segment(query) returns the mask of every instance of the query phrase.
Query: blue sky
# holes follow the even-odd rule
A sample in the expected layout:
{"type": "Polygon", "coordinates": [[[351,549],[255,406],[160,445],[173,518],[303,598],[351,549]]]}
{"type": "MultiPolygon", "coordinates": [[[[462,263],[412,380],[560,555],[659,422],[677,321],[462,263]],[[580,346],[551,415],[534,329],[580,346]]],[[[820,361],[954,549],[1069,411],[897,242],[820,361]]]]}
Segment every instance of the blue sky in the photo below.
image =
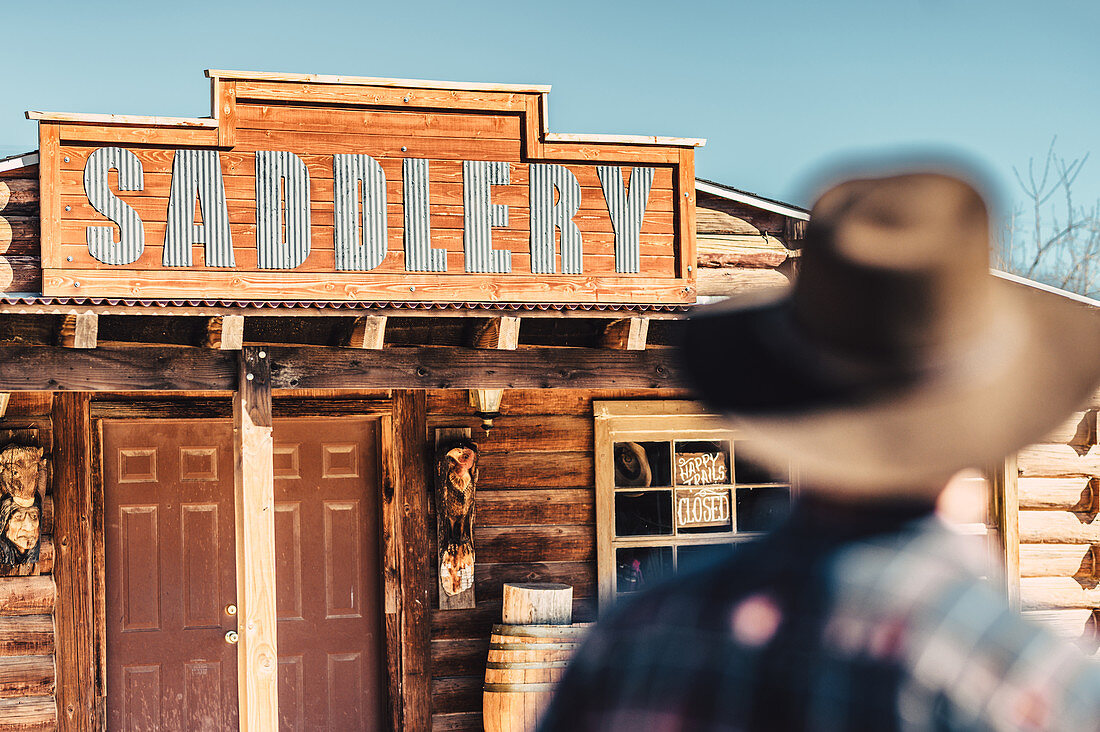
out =
{"type": "Polygon", "coordinates": [[[1010,194],[1014,192],[1011,169],[1043,154],[1055,134],[1059,151],[1070,158],[1094,152],[1077,185],[1077,200],[1100,199],[1100,2],[987,2],[834,0],[830,2],[574,2],[286,2],[238,3],[197,0],[169,5],[143,1],[6,3],[0,9],[0,46],[7,64],[0,86],[0,156],[37,147],[34,123],[22,119],[24,109],[189,116],[208,115],[208,83],[201,70],[219,68],[457,80],[551,83],[550,123],[552,131],[658,134],[709,138],[697,159],[697,174],[765,195],[807,205],[807,176],[844,154],[929,145],[943,146],[983,161],[1010,194]]]}

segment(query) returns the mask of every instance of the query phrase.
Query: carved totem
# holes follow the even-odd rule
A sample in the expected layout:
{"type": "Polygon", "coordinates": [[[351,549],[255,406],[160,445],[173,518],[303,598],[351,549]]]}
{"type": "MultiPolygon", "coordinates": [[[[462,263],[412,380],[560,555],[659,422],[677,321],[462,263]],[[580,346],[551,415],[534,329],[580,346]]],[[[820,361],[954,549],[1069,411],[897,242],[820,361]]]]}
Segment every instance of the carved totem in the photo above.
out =
{"type": "Polygon", "coordinates": [[[460,438],[440,444],[437,461],[435,502],[438,515],[439,576],[442,589],[449,595],[457,595],[473,586],[474,569],[473,524],[475,516],[475,494],[478,475],[478,448],[469,438],[460,438]]]}
{"type": "Polygon", "coordinates": [[[10,445],[0,451],[0,565],[16,566],[38,562],[41,510],[41,498],[44,493],[48,474],[48,467],[41,448],[10,445]]]}

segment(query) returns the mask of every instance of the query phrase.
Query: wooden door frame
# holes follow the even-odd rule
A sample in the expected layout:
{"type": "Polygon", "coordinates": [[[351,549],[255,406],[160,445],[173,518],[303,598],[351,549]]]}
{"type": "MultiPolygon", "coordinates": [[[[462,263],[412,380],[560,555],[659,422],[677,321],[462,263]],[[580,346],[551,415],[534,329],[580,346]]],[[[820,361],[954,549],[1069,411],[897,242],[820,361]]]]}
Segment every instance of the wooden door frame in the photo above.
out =
{"type": "MultiPolygon", "coordinates": [[[[60,730],[102,730],[106,728],[106,642],[103,489],[102,420],[107,419],[171,419],[232,418],[232,405],[229,395],[158,395],[154,400],[105,394],[93,400],[88,393],[60,394],[54,412],[58,541],[58,558],[55,576],[60,592],[56,618],[58,671],[57,696],[60,730]]],[[[389,718],[393,730],[430,730],[430,635],[427,503],[426,394],[421,390],[395,390],[385,398],[359,398],[352,392],[343,397],[334,392],[321,397],[280,395],[274,400],[273,417],[360,417],[379,421],[380,504],[379,533],[382,568],[383,625],[389,718]]]]}

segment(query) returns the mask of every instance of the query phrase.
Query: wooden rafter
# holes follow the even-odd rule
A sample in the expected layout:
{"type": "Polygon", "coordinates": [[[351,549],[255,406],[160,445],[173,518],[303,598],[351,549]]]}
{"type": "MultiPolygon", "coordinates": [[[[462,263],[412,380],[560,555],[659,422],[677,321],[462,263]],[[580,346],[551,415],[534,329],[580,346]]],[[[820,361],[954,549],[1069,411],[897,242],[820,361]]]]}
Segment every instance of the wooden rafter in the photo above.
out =
{"type": "Polygon", "coordinates": [[[606,326],[602,339],[602,345],[606,348],[625,350],[645,350],[648,336],[648,320],[644,318],[632,317],[613,321],[606,326]]]}
{"type": "Polygon", "coordinates": [[[59,344],[67,348],[84,349],[96,349],[98,333],[98,315],[92,312],[71,313],[64,316],[59,335],[59,344]]]}

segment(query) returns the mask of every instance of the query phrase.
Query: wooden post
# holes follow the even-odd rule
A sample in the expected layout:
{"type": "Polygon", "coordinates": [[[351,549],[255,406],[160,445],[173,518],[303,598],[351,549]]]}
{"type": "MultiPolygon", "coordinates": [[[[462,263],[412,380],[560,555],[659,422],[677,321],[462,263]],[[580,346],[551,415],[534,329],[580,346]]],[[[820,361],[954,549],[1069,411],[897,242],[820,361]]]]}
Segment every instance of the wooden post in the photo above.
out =
{"type": "Polygon", "coordinates": [[[94,691],[96,662],[93,651],[92,602],[92,545],[90,527],[90,424],[89,409],[90,395],[86,392],[60,392],[55,397],[52,415],[54,430],[54,495],[56,507],[54,534],[56,549],[54,578],[57,584],[57,600],[53,611],[56,630],[56,690],[59,730],[92,730],[95,725],[94,691]]]}
{"type": "Polygon", "coordinates": [[[239,362],[239,384],[234,400],[235,478],[238,629],[239,634],[238,677],[241,730],[270,730],[278,727],[277,621],[276,598],[271,381],[268,354],[259,348],[250,346],[242,350],[239,362]]]}
{"type": "Polygon", "coordinates": [[[11,392],[0,392],[0,418],[3,418],[6,414],[7,409],[10,401],[11,392]]]}
{"type": "Polygon", "coordinates": [[[383,349],[387,316],[363,316],[356,319],[349,336],[347,346],[351,348],[378,350],[383,349]]]}
{"type": "Polygon", "coordinates": [[[402,729],[411,732],[426,732],[431,729],[431,685],[432,681],[430,637],[431,627],[429,598],[430,570],[430,554],[427,517],[429,485],[425,447],[427,408],[426,393],[422,390],[396,390],[393,395],[392,417],[395,461],[401,479],[396,487],[400,521],[400,574],[402,586],[401,615],[400,621],[402,709],[402,729]]]}
{"type": "Polygon", "coordinates": [[[503,316],[488,319],[482,323],[475,334],[473,342],[474,347],[486,349],[517,350],[518,345],[518,339],[520,327],[520,317],[503,316]]]}
{"type": "Polygon", "coordinates": [[[990,470],[991,508],[991,523],[995,524],[1001,543],[1000,549],[1004,563],[1004,575],[1006,596],[1013,607],[1020,608],[1020,546],[1018,464],[1016,455],[1011,455],[990,470]]]}

